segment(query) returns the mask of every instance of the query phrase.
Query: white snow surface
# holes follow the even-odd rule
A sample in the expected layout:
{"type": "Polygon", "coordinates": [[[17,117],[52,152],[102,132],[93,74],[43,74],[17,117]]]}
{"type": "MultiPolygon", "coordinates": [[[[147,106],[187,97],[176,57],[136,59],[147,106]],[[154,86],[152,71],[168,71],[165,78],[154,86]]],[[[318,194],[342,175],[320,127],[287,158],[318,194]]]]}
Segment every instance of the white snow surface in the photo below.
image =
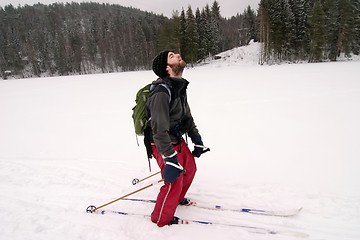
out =
{"type": "MultiPolygon", "coordinates": [[[[183,218],[267,228],[276,231],[293,231],[307,233],[307,239],[322,240],[360,240],[360,79],[360,60],[310,64],[284,64],[268,66],[257,65],[258,44],[253,44],[224,53],[223,58],[185,71],[183,76],[190,81],[188,97],[192,112],[205,144],[212,150],[197,159],[198,171],[187,196],[193,200],[236,208],[245,207],[280,210],[304,207],[297,216],[285,218],[224,211],[214,211],[188,207],[178,207],[176,215],[183,218]]],[[[141,137],[137,146],[131,115],[137,90],[157,77],[150,71],[133,72],[0,81],[0,239],[22,240],[105,239],[137,240],[232,239],[253,240],[276,239],[299,239],[291,234],[270,235],[254,233],[242,228],[215,225],[211,226],[198,224],[167,226],[160,229],[147,218],[137,216],[99,215],[84,212],[89,205],[99,206],[132,192],[161,177],[157,176],[135,187],[131,183],[132,179],[150,175],[141,137]]],[[[103,209],[146,214],[151,213],[154,204],[118,201],[103,209]]],[[[133,195],[132,197],[155,199],[161,183],[133,195]]],[[[159,171],[156,162],[152,159],[153,173],[159,171]]]]}

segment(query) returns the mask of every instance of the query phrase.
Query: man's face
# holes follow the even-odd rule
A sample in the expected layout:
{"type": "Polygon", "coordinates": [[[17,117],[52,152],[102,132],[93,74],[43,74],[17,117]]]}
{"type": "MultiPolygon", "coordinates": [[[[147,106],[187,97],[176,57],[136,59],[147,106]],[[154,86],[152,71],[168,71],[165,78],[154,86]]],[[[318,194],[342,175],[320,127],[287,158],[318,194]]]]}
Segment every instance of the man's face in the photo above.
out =
{"type": "Polygon", "coordinates": [[[175,74],[182,73],[182,72],[186,65],[186,62],[182,60],[180,54],[176,54],[173,52],[169,52],[168,56],[168,60],[167,60],[169,67],[173,70],[175,74]]]}

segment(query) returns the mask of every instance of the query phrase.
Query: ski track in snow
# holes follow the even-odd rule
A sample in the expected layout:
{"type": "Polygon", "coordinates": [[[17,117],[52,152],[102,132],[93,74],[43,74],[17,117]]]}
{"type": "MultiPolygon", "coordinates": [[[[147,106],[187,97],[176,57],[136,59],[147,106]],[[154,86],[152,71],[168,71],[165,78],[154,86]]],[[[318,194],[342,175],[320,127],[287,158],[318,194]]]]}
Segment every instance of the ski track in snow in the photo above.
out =
{"type": "MultiPolygon", "coordinates": [[[[229,208],[253,208],[280,210],[304,207],[297,216],[287,218],[263,216],[225,211],[214,211],[190,207],[178,207],[176,214],[180,218],[239,224],[281,231],[297,231],[310,235],[305,239],[322,240],[360,240],[360,200],[359,183],[360,89],[358,60],[315,64],[285,64],[269,66],[257,66],[258,45],[253,42],[250,46],[223,53],[221,60],[208,62],[202,66],[185,70],[185,76],[190,82],[188,96],[193,115],[206,145],[212,149],[197,160],[198,171],[188,195],[194,201],[223,205],[229,208]]],[[[141,179],[149,174],[145,150],[140,139],[137,147],[131,116],[136,90],[155,78],[151,71],[0,81],[0,238],[16,240],[69,239],[120,239],[124,240],[187,239],[223,239],[262,240],[266,239],[287,240],[300,238],[286,234],[271,235],[257,234],[240,228],[192,224],[159,228],[146,217],[90,214],[85,212],[88,205],[100,206],[148,184],[151,180],[132,186],[131,182],[134,177],[141,179]]],[[[154,204],[123,201],[119,201],[104,208],[119,211],[150,214],[154,204]]],[[[155,199],[162,184],[158,184],[131,197],[155,199]]],[[[154,173],[158,170],[155,160],[151,160],[154,173]]]]}

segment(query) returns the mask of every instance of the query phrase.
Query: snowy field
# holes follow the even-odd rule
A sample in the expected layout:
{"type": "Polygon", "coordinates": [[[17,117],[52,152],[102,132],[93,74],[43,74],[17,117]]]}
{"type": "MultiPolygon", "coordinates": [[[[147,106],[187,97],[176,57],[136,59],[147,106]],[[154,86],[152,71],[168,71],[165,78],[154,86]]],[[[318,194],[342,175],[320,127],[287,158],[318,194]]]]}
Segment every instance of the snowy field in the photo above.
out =
{"type": "MultiPolygon", "coordinates": [[[[190,106],[204,142],[212,150],[197,160],[198,172],[187,196],[196,201],[219,204],[233,208],[247,207],[280,210],[304,207],[297,216],[287,218],[255,215],[225,211],[215,211],[179,206],[176,215],[183,218],[267,228],[276,231],[293,231],[306,233],[311,240],[360,240],[360,61],[344,61],[333,63],[301,64],[287,64],[268,66],[257,66],[257,44],[222,54],[224,59],[184,71],[184,75],[190,82],[188,93],[190,106]]],[[[137,240],[234,239],[239,240],[300,239],[290,234],[259,234],[242,228],[193,224],[159,228],[146,217],[90,214],[84,211],[90,205],[99,206],[147,185],[150,181],[134,186],[130,183],[134,177],[141,178],[150,174],[142,141],[137,145],[132,123],[131,112],[137,90],[156,77],[151,71],[15,80],[0,80],[0,240],[57,240],[72,239],[137,240]]],[[[103,209],[146,214],[151,214],[153,204],[119,201],[103,209]]],[[[161,185],[156,185],[131,197],[155,199],[161,185]]],[[[155,160],[152,160],[153,173],[158,171],[155,160]]]]}

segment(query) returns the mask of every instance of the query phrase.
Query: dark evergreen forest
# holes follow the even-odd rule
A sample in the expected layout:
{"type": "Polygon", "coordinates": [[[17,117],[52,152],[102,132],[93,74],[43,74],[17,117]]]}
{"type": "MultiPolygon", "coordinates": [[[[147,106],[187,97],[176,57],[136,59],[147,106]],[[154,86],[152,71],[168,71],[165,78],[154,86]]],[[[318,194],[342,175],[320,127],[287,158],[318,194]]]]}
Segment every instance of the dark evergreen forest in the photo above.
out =
{"type": "Polygon", "coordinates": [[[255,11],[249,7],[230,19],[222,18],[221,8],[217,1],[200,9],[193,10],[190,6],[180,12],[175,11],[170,19],[156,14],[118,5],[93,3],[57,3],[49,5],[38,4],[31,6],[16,6],[8,5],[0,9],[0,74],[2,78],[17,77],[51,76],[140,70],[151,68],[151,61],[158,52],[166,49],[180,52],[185,60],[191,65],[207,57],[214,57],[220,52],[239,46],[248,44],[251,39],[262,42],[259,64],[286,61],[296,62],[305,60],[310,62],[335,61],[341,55],[360,54],[360,0],[261,0],[259,8],[255,11]]]}
{"type": "MultiPolygon", "coordinates": [[[[65,75],[95,73],[100,72],[112,72],[150,69],[152,59],[160,50],[169,49],[182,53],[187,61],[193,63],[199,60],[197,53],[193,54],[194,47],[205,46],[196,33],[200,30],[196,27],[195,18],[190,6],[185,13],[174,12],[174,16],[170,19],[164,16],[118,5],[91,3],[57,3],[49,5],[38,4],[31,6],[26,5],[17,7],[10,5],[0,8],[0,73],[3,78],[11,76],[23,77],[65,75]],[[180,23],[184,28],[180,27],[180,23]]],[[[238,38],[237,25],[220,17],[219,8],[215,0],[213,8],[206,6],[202,12],[203,22],[208,26],[203,30],[207,33],[206,41],[207,49],[203,49],[202,56],[213,55],[223,50],[238,46],[238,38]],[[220,25],[226,29],[228,29],[226,35],[220,33],[220,25]],[[216,18],[211,9],[217,9],[216,18]]]]}
{"type": "Polygon", "coordinates": [[[150,61],[157,51],[157,38],[161,27],[167,18],[138,10],[117,5],[111,5],[92,3],[79,3],[63,4],[57,3],[48,6],[40,4],[15,8],[10,5],[0,10],[0,66],[2,73],[7,72],[16,75],[28,76],[53,75],[86,74],[86,73],[103,72],[125,71],[149,68],[150,61]]]}
{"type": "Polygon", "coordinates": [[[293,62],[300,61],[318,62],[325,61],[336,61],[338,57],[342,54],[349,57],[353,54],[358,55],[360,50],[360,0],[261,0],[258,11],[258,19],[260,28],[259,33],[259,40],[264,43],[262,49],[260,63],[289,61],[293,62]]]}

